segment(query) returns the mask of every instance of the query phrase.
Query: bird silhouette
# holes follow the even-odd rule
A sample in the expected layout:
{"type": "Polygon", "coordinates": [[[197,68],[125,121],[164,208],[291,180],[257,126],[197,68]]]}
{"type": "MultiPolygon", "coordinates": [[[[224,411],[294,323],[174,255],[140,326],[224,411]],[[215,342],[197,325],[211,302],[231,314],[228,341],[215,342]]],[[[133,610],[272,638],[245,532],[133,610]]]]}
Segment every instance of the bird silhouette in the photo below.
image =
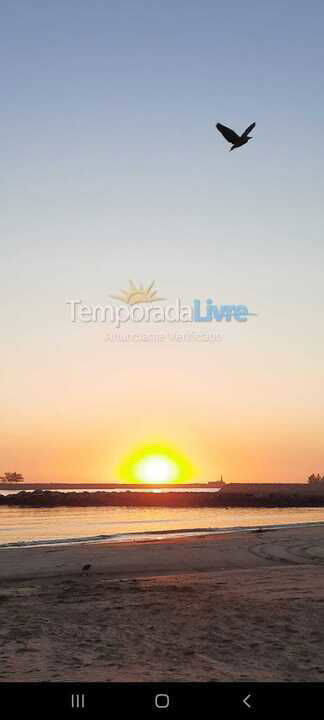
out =
{"type": "Polygon", "coordinates": [[[92,566],[91,564],[85,564],[82,568],[82,572],[88,573],[92,566]]]}
{"type": "Polygon", "coordinates": [[[234,150],[236,148],[240,147],[248,142],[252,138],[248,135],[254,128],[256,124],[254,121],[252,124],[248,126],[241,136],[231,129],[219,123],[216,124],[216,127],[223,136],[228,142],[232,144],[230,151],[234,150]]]}

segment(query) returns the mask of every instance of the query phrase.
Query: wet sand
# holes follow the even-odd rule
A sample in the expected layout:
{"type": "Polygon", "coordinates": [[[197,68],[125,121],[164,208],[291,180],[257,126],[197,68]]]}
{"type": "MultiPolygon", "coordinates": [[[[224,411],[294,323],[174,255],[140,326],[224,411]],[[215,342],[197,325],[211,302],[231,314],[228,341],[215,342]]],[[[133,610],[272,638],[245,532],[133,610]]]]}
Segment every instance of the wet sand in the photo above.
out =
{"type": "Polygon", "coordinates": [[[324,680],[324,526],[271,531],[118,545],[106,544],[83,544],[71,546],[10,549],[0,551],[0,681],[79,681],[231,681],[235,680],[298,681],[324,680]],[[81,570],[88,562],[92,565],[88,572],[81,570]]]}

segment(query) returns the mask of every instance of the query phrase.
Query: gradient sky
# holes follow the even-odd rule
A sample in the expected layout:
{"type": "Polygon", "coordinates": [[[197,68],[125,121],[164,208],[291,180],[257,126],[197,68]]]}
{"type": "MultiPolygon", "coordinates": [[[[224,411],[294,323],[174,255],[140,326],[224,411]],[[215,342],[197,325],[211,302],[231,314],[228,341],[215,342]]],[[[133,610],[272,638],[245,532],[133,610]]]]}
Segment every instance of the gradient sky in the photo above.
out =
{"type": "Polygon", "coordinates": [[[213,1],[125,1],[11,2],[4,0],[1,6],[0,80],[1,164],[1,408],[0,471],[21,471],[27,481],[114,481],[116,464],[138,444],[159,441],[184,453],[198,468],[197,480],[217,480],[222,472],[226,481],[301,481],[312,472],[324,472],[323,421],[323,294],[323,70],[323,3],[319,1],[231,2],[228,7],[213,1]],[[243,303],[259,315],[246,323],[208,328],[223,333],[222,343],[113,344],[105,342],[106,327],[95,325],[71,325],[66,301],[75,298],[91,304],[109,303],[109,295],[126,286],[129,278],[146,284],[155,279],[160,294],[172,303],[179,295],[184,302],[211,297],[218,303],[243,303]],[[232,153],[214,127],[217,120],[241,131],[254,120],[257,124],[250,145],[232,153]]]}

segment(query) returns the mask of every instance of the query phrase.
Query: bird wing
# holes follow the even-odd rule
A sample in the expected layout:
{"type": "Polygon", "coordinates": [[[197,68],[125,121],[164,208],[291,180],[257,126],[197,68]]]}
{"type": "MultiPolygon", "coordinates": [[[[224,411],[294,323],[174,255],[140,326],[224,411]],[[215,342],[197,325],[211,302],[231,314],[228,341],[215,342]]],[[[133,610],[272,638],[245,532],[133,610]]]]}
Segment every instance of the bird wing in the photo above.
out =
{"type": "Polygon", "coordinates": [[[239,140],[239,136],[231,129],[217,122],[216,127],[223,136],[227,141],[234,144],[239,140]]]}
{"type": "Polygon", "coordinates": [[[246,137],[254,128],[256,124],[254,121],[252,124],[248,126],[248,127],[244,132],[242,135],[242,137],[246,137]]]}

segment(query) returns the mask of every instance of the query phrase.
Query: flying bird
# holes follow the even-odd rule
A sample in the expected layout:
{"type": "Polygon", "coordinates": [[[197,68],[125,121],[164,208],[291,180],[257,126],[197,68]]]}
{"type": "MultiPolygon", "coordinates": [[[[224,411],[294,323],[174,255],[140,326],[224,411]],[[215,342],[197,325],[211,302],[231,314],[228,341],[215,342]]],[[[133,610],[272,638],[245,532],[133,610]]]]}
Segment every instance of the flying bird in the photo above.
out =
{"type": "Polygon", "coordinates": [[[248,135],[254,128],[256,124],[254,121],[243,133],[241,136],[231,129],[219,123],[216,124],[216,127],[223,136],[228,142],[232,144],[230,151],[236,148],[240,147],[248,142],[252,138],[248,135]]]}
{"type": "Polygon", "coordinates": [[[91,564],[85,564],[82,568],[82,572],[87,573],[88,573],[92,566],[91,564]]]}

